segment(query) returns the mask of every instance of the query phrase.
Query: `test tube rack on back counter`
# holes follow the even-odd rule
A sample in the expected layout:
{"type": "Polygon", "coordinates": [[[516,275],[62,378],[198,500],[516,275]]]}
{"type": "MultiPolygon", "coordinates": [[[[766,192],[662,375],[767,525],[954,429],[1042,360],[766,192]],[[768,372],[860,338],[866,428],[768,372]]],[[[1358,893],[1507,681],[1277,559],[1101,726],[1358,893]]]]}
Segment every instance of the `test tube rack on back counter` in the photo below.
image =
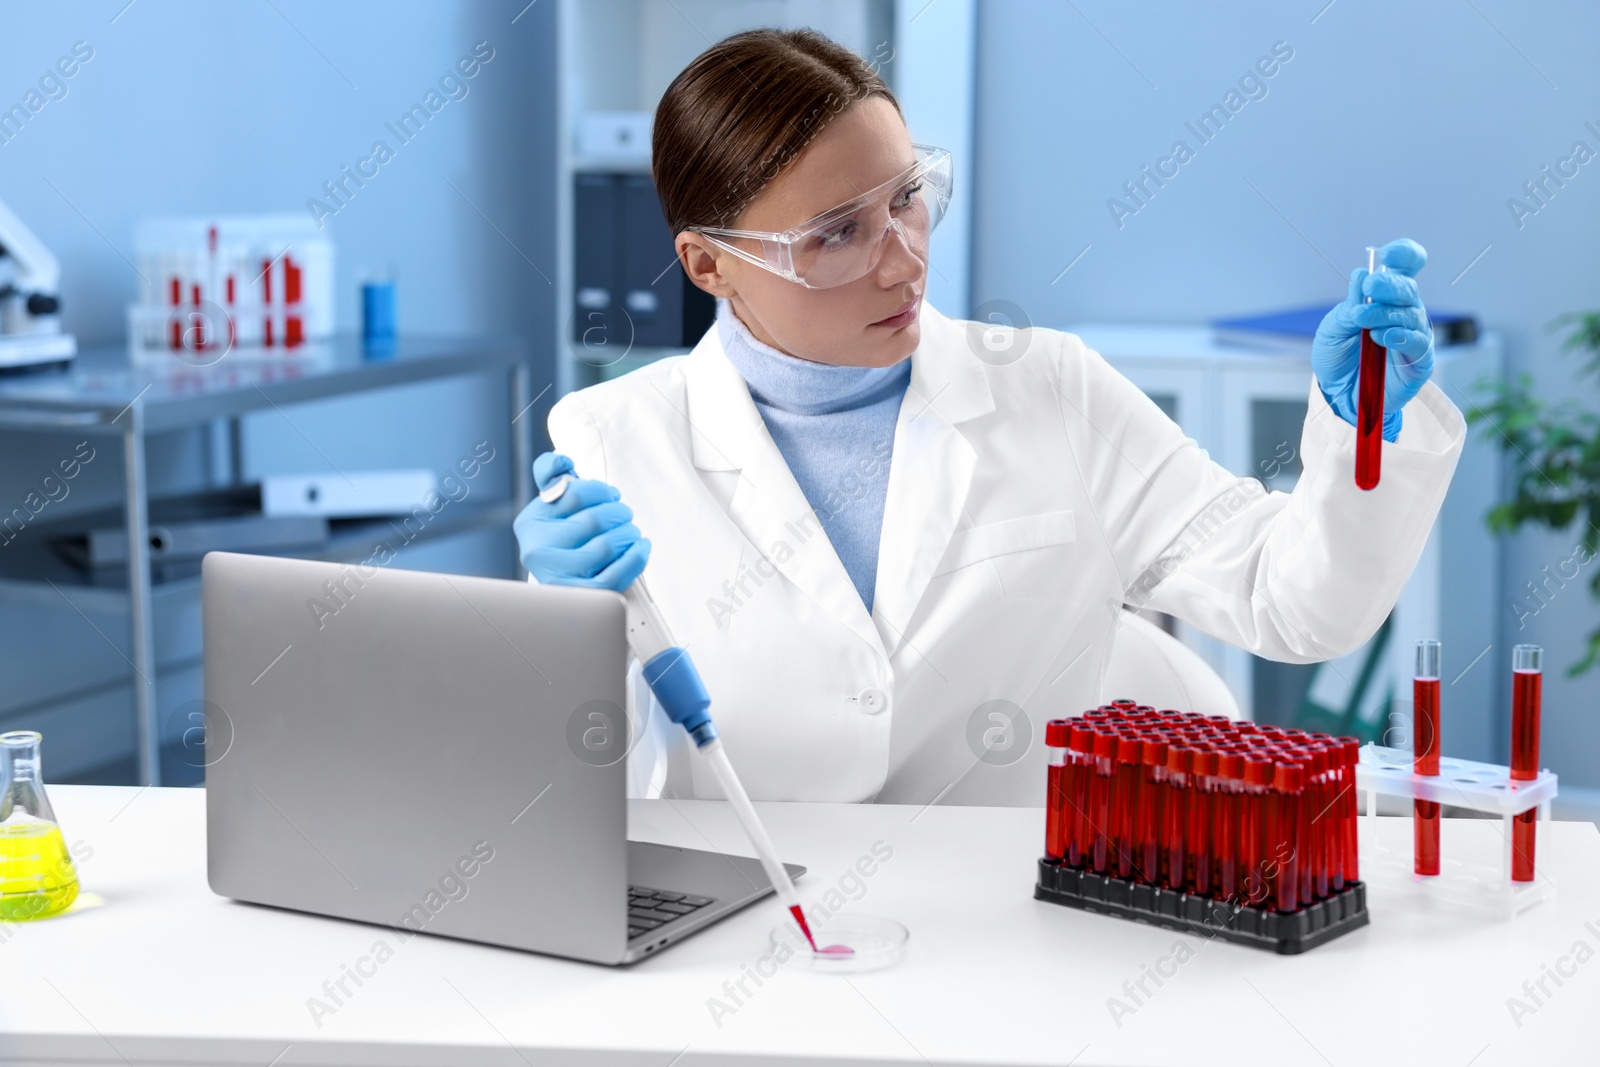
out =
{"type": "Polygon", "coordinates": [[[1365,885],[1359,880],[1355,772],[1360,746],[1358,740],[1115,701],[1082,716],[1050,721],[1045,732],[1049,756],[1045,856],[1039,860],[1035,898],[1289,954],[1300,953],[1368,923],[1365,885]]]}

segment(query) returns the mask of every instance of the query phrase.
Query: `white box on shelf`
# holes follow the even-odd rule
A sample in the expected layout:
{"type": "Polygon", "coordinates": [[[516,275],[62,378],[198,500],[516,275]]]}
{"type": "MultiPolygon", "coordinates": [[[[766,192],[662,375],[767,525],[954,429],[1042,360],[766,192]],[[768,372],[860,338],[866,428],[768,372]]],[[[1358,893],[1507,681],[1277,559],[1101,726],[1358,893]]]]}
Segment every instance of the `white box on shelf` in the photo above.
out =
{"type": "Polygon", "coordinates": [[[300,474],[264,476],[261,481],[262,511],[268,516],[311,515],[332,518],[364,517],[403,514],[423,505],[429,493],[437,490],[437,480],[434,471],[422,469],[388,471],[352,472],[348,474],[300,474]]]}
{"type": "Polygon", "coordinates": [[[583,115],[580,121],[578,139],[578,154],[585,158],[647,160],[650,154],[652,113],[647,111],[593,111],[583,115]]]}

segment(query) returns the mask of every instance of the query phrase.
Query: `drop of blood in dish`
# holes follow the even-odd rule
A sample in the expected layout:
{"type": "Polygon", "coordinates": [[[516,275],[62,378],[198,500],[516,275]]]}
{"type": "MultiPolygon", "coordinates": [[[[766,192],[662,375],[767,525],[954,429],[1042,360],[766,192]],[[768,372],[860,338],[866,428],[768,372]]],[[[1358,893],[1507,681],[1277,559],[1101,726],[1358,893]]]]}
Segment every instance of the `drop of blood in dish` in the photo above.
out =
{"type": "Polygon", "coordinates": [[[853,955],[853,949],[849,946],[835,944],[816,950],[816,954],[821,955],[853,955]]]}

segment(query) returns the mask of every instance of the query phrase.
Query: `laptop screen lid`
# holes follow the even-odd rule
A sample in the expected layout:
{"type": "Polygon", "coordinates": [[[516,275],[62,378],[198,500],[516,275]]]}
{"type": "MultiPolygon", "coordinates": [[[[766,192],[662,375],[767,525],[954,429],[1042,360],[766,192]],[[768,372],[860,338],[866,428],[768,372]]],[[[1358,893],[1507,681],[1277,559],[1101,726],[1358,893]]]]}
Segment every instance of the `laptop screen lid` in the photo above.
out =
{"type": "Polygon", "coordinates": [[[624,737],[596,748],[595,722],[624,723],[626,654],[624,600],[611,592],[213,551],[202,567],[209,881],[215,892],[238,900],[601,962],[621,960],[627,943],[627,864],[624,737]]]}

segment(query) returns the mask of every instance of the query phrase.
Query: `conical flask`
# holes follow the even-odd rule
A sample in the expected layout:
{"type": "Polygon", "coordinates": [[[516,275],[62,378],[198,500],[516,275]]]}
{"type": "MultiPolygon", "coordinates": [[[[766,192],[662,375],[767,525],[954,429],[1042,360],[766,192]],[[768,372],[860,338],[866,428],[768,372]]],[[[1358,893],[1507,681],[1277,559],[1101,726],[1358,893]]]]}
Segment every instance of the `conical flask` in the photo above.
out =
{"type": "Polygon", "coordinates": [[[79,893],[77,873],[47,796],[40,769],[41,734],[32,730],[0,733],[0,920],[11,921],[45,918],[69,908],[79,893]]]}

